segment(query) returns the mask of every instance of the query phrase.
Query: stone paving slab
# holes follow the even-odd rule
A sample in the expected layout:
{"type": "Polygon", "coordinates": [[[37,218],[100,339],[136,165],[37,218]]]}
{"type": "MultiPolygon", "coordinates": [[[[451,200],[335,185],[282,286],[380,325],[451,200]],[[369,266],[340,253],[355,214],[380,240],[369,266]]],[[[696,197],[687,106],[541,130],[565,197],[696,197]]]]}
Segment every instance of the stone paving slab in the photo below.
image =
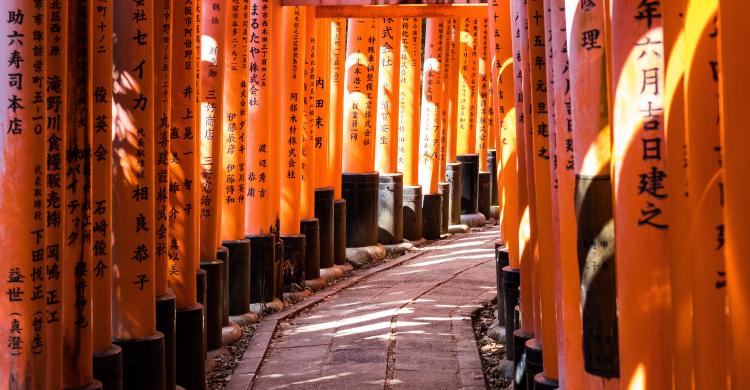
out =
{"type": "Polygon", "coordinates": [[[497,239],[497,230],[491,229],[442,240],[330,287],[292,308],[264,319],[258,325],[263,339],[254,339],[229,384],[230,390],[265,389],[435,389],[484,388],[480,359],[469,315],[483,303],[495,297],[494,243],[497,239]]]}

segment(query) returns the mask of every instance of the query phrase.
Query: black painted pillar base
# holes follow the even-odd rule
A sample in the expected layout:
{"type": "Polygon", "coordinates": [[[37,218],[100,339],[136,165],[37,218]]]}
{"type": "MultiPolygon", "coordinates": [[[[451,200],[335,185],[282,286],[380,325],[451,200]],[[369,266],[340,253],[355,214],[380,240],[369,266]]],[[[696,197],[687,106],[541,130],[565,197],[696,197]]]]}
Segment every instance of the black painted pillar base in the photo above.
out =
{"type": "Polygon", "coordinates": [[[305,249],[304,272],[305,278],[310,280],[320,278],[320,254],[319,243],[320,239],[319,232],[319,223],[318,219],[314,218],[312,219],[305,219],[300,222],[300,230],[301,234],[305,235],[305,249]]]}
{"type": "Polygon", "coordinates": [[[479,158],[478,154],[465,154],[463,155],[458,155],[457,160],[462,163],[461,170],[462,183],[461,184],[461,215],[475,214],[478,213],[478,194],[479,158]]]}
{"type": "Polygon", "coordinates": [[[93,375],[95,379],[101,382],[103,390],[123,390],[122,375],[122,349],[116,345],[111,345],[109,348],[99,351],[93,353],[93,375]]]}
{"type": "MultiPolygon", "coordinates": [[[[176,326],[176,306],[175,297],[169,289],[168,294],[158,296],[156,300],[156,329],[160,334],[164,359],[165,385],[171,389],[176,383],[176,367],[175,363],[176,355],[176,346],[175,342],[176,326]]],[[[127,377],[124,377],[124,383],[127,382],[127,377]]],[[[123,375],[128,375],[125,371],[123,375]]],[[[125,389],[129,388],[126,384],[125,389]]]]}
{"type": "Polygon", "coordinates": [[[198,303],[195,307],[183,308],[177,310],[177,330],[176,334],[177,356],[176,364],[177,368],[177,384],[187,389],[194,390],[202,390],[206,388],[205,363],[206,351],[204,333],[204,317],[203,306],[198,303]]]}
{"type": "Polygon", "coordinates": [[[491,172],[479,172],[478,177],[478,211],[484,215],[487,219],[491,218],[491,201],[491,172]]]}
{"type": "Polygon", "coordinates": [[[363,247],[376,245],[378,236],[378,199],[379,177],[378,171],[369,173],[342,173],[342,196],[346,201],[347,205],[346,222],[346,247],[363,247]]]}
{"type": "Polygon", "coordinates": [[[462,164],[459,162],[446,163],[446,180],[450,185],[450,202],[449,204],[450,214],[449,225],[457,225],[461,223],[460,217],[461,215],[461,205],[462,183],[462,164]]]}
{"type": "Polygon", "coordinates": [[[552,379],[548,378],[543,373],[539,373],[534,376],[534,390],[552,390],[557,389],[559,385],[557,380],[552,379]]]}
{"type": "Polygon", "coordinates": [[[283,241],[279,238],[277,238],[274,244],[274,284],[273,282],[274,297],[283,302],[283,297],[284,271],[283,266],[285,257],[284,250],[284,245],[283,241]]]}
{"type": "Polygon", "coordinates": [[[315,190],[315,217],[319,222],[319,264],[319,268],[328,268],[334,266],[334,254],[333,256],[334,246],[334,191],[332,187],[327,187],[323,188],[319,188],[315,190]]]}
{"type": "Polygon", "coordinates": [[[347,212],[346,201],[345,199],[338,199],[334,201],[334,265],[342,265],[346,263],[346,216],[347,212]]]}
{"type": "MultiPolygon", "coordinates": [[[[502,284],[504,301],[506,338],[505,343],[507,351],[506,355],[509,360],[513,360],[521,353],[514,350],[516,345],[514,341],[515,333],[518,329],[518,323],[515,309],[519,302],[520,269],[507,266],[502,269],[502,284]]],[[[523,348],[523,343],[520,347],[523,348]]]]}
{"type": "Polygon", "coordinates": [[[251,258],[251,247],[249,239],[242,239],[238,240],[223,240],[221,244],[229,250],[229,263],[228,267],[229,281],[229,316],[241,315],[249,312],[250,298],[251,258]]]}
{"type": "Polygon", "coordinates": [[[533,338],[526,342],[525,347],[526,360],[525,363],[525,375],[527,383],[527,389],[534,389],[534,380],[536,375],[542,373],[543,369],[543,364],[542,349],[540,344],[533,338]]]}
{"type": "MultiPolygon", "coordinates": [[[[113,339],[113,343],[121,348],[122,352],[123,376],[123,388],[128,389],[151,390],[166,390],[166,380],[164,336],[160,331],[155,334],[145,338],[125,340],[113,339]]],[[[169,390],[176,388],[173,383],[169,390]]]]}
{"type": "Polygon", "coordinates": [[[417,241],[423,238],[422,225],[423,216],[422,201],[422,186],[405,186],[403,193],[403,234],[405,238],[411,241],[417,241]]]}
{"type": "Polygon", "coordinates": [[[526,362],[525,355],[526,342],[533,339],[534,335],[525,333],[520,329],[515,330],[513,333],[513,350],[514,372],[518,374],[520,365],[521,375],[520,379],[516,374],[514,381],[514,390],[527,390],[526,362]]]}
{"type": "Polygon", "coordinates": [[[248,304],[245,308],[245,312],[249,311],[249,307],[250,303],[263,303],[272,301],[274,294],[274,281],[276,276],[274,267],[275,253],[276,250],[275,245],[276,239],[274,235],[266,234],[268,235],[252,235],[246,236],[250,249],[250,261],[248,273],[249,284],[248,289],[248,304]]]}
{"type": "Polygon", "coordinates": [[[403,240],[403,173],[382,173],[379,178],[378,213],[378,242],[385,245],[400,244],[403,240]]]}
{"type": "Polygon", "coordinates": [[[441,182],[439,185],[439,189],[442,197],[441,200],[442,209],[441,214],[442,214],[441,221],[441,234],[446,234],[449,232],[450,216],[450,183],[445,182],[441,182]]]}
{"type": "Polygon", "coordinates": [[[198,301],[203,304],[205,317],[206,345],[206,350],[214,350],[220,348],[222,344],[223,312],[225,263],[218,260],[208,262],[201,262],[199,267],[206,272],[206,292],[204,301],[198,301]]]}
{"type": "Polygon", "coordinates": [[[230,326],[229,315],[229,253],[228,248],[223,246],[218,248],[217,247],[217,251],[216,260],[224,262],[224,272],[223,277],[224,281],[223,288],[224,288],[222,316],[222,326],[226,327],[230,326]]]}
{"type": "Polygon", "coordinates": [[[424,238],[432,240],[440,238],[442,225],[442,194],[439,193],[423,194],[422,219],[422,231],[424,238]]]}
{"type": "Polygon", "coordinates": [[[500,242],[496,242],[495,245],[496,278],[497,300],[497,316],[499,324],[505,324],[505,320],[506,316],[503,283],[503,270],[509,263],[509,259],[507,250],[500,242]]]}
{"type": "Polygon", "coordinates": [[[306,251],[306,236],[301,234],[299,235],[283,235],[281,238],[284,248],[284,258],[281,267],[283,270],[283,290],[291,292],[293,284],[304,289],[306,277],[304,264],[306,251]]]}
{"type": "Polygon", "coordinates": [[[490,206],[499,206],[499,187],[497,179],[498,166],[497,153],[496,149],[489,149],[487,156],[487,171],[491,173],[490,192],[490,206]]]}

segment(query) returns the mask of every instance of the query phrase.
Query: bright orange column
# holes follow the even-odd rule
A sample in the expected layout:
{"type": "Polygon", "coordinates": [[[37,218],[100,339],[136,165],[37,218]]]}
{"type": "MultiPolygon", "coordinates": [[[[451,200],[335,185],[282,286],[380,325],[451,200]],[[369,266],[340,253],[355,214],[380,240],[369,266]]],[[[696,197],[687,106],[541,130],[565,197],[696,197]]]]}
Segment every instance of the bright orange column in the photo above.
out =
{"type": "Polygon", "coordinates": [[[489,99],[489,79],[491,76],[488,41],[488,21],[485,19],[479,21],[479,31],[477,35],[476,49],[477,51],[476,96],[475,122],[476,126],[475,135],[475,150],[479,157],[479,171],[483,172],[488,171],[487,166],[487,152],[489,148],[490,140],[490,119],[491,103],[489,99]]]}
{"type": "Polygon", "coordinates": [[[223,196],[219,200],[221,207],[221,225],[220,240],[239,240],[245,237],[245,196],[246,155],[248,124],[247,108],[248,88],[248,61],[249,7],[248,0],[240,0],[225,5],[224,48],[223,112],[222,151],[223,149],[221,184],[223,196]]]}
{"type": "Polygon", "coordinates": [[[671,388],[670,331],[671,327],[670,276],[665,244],[669,221],[663,209],[668,201],[664,181],[666,155],[663,128],[664,84],[664,52],[660,4],[631,0],[612,2],[609,12],[611,16],[612,70],[611,84],[613,89],[612,154],[614,185],[615,256],[617,260],[617,298],[621,385],[630,388],[671,388]]]}
{"type": "Polygon", "coordinates": [[[284,32],[282,42],[285,42],[282,58],[284,71],[281,89],[280,129],[277,135],[280,139],[281,153],[280,157],[281,191],[280,218],[280,233],[285,234],[299,234],[301,215],[300,203],[301,199],[301,172],[300,168],[301,146],[301,135],[304,130],[303,122],[305,114],[304,93],[304,69],[306,26],[306,11],[305,7],[283,7],[282,23],[284,32]]]}
{"type": "Polygon", "coordinates": [[[687,3],[684,31],[685,57],[685,121],[687,133],[687,165],[688,199],[690,219],[689,243],[693,270],[693,331],[695,387],[699,389],[710,388],[726,388],[729,383],[727,364],[726,323],[726,271],[724,265],[724,252],[723,179],[719,124],[718,77],[718,52],[717,45],[721,32],[717,24],[718,0],[692,0],[687,3]]]}
{"type": "Polygon", "coordinates": [[[398,171],[403,173],[403,180],[404,186],[418,186],[419,164],[419,141],[420,111],[419,106],[420,94],[422,24],[422,18],[401,18],[400,50],[400,83],[398,105],[398,171]]]}
{"type": "Polygon", "coordinates": [[[7,205],[0,236],[6,244],[5,257],[2,262],[4,295],[0,310],[2,321],[0,332],[4,347],[0,353],[0,382],[19,388],[44,388],[47,376],[45,372],[45,345],[48,338],[45,332],[45,285],[43,281],[45,265],[45,223],[46,209],[45,190],[46,142],[53,133],[46,134],[44,63],[44,52],[34,53],[34,45],[44,46],[46,1],[14,0],[0,3],[0,14],[4,15],[2,50],[3,58],[8,59],[7,70],[0,75],[0,99],[9,103],[0,126],[0,171],[10,185],[0,193],[0,203],[7,205]],[[38,60],[43,65],[35,69],[31,64],[38,60]],[[41,19],[34,19],[30,15],[42,15],[41,19]],[[22,33],[25,39],[12,38],[22,33]],[[40,82],[31,82],[36,77],[40,78],[40,82]],[[34,103],[35,96],[43,97],[34,103]]]}
{"type": "Polygon", "coordinates": [[[113,85],[111,68],[92,64],[110,63],[113,59],[112,40],[113,24],[112,1],[106,0],[97,4],[89,3],[91,18],[89,32],[91,41],[88,48],[92,91],[91,114],[90,120],[93,128],[91,179],[93,183],[91,198],[91,210],[92,274],[93,278],[91,286],[92,290],[93,320],[93,352],[104,352],[110,349],[112,344],[112,247],[113,241],[111,232],[112,224],[112,94],[113,85]]]}
{"type": "Polygon", "coordinates": [[[439,174],[440,126],[441,97],[442,93],[441,72],[441,62],[442,56],[441,47],[444,25],[441,19],[430,18],[426,20],[426,25],[422,82],[422,88],[420,132],[419,175],[418,183],[422,188],[423,194],[433,194],[438,193],[439,174]]]}
{"type": "Polygon", "coordinates": [[[439,161],[439,182],[446,182],[446,165],[448,161],[448,138],[450,123],[450,87],[449,82],[451,74],[454,70],[451,66],[451,56],[450,54],[452,38],[452,19],[448,18],[443,18],[443,33],[441,45],[442,58],[441,59],[441,83],[442,89],[440,105],[440,138],[439,161]]]}
{"type": "Polygon", "coordinates": [[[331,38],[330,19],[316,19],[316,32],[315,73],[315,77],[313,81],[314,97],[314,106],[312,124],[314,128],[313,148],[315,155],[315,188],[332,187],[332,170],[328,160],[332,122],[330,112],[330,92],[331,84],[330,80],[331,60],[331,38]]]}
{"type": "Polygon", "coordinates": [[[305,42],[303,75],[303,101],[301,113],[302,125],[300,133],[300,170],[301,192],[300,207],[301,219],[310,219],[315,218],[315,194],[317,169],[315,155],[315,96],[316,64],[315,60],[317,55],[317,24],[314,13],[314,9],[308,8],[305,14],[306,20],[304,34],[305,42]]]}
{"type": "Polygon", "coordinates": [[[750,270],[747,266],[746,260],[750,250],[750,243],[747,239],[747,234],[750,230],[750,213],[747,202],[750,197],[750,172],[747,168],[746,151],[750,136],[745,125],[750,102],[746,89],[749,78],[747,70],[750,66],[750,59],[744,52],[747,45],[747,16],[750,11],[750,3],[721,0],[719,7],[720,32],[719,57],[721,143],[724,171],[724,226],[726,277],[726,292],[728,299],[728,328],[730,344],[729,363],[732,389],[750,388],[750,373],[745,366],[750,359],[750,342],[747,331],[750,327],[750,309],[747,304],[750,293],[750,270]]]}
{"type": "Polygon", "coordinates": [[[374,106],[377,89],[376,59],[374,49],[377,35],[375,19],[348,19],[348,37],[346,51],[343,123],[343,147],[342,168],[343,172],[352,173],[361,173],[372,172],[374,168],[375,106],[374,106]],[[369,52],[369,46],[373,46],[373,53],[369,52]]]}
{"type": "Polygon", "coordinates": [[[224,7],[229,5],[217,0],[202,0],[201,17],[201,66],[199,71],[200,77],[200,142],[199,165],[201,181],[200,208],[200,261],[213,261],[216,256],[216,250],[220,245],[221,213],[222,209],[220,202],[223,198],[223,163],[223,126],[224,122],[223,109],[224,72],[225,52],[224,39],[226,19],[226,11],[224,7]]]}
{"type": "Polygon", "coordinates": [[[277,231],[279,219],[279,163],[274,157],[274,148],[278,148],[279,140],[274,126],[280,120],[274,100],[273,75],[274,64],[281,64],[280,59],[272,55],[274,39],[273,23],[280,24],[281,9],[275,1],[263,0],[251,0],[250,5],[248,40],[248,83],[246,136],[247,138],[245,170],[246,174],[245,197],[245,233],[249,235],[268,234],[277,231]]]}
{"type": "Polygon", "coordinates": [[[342,150],[344,130],[345,79],[347,34],[346,19],[338,18],[330,21],[331,36],[330,55],[330,80],[329,116],[330,120],[329,135],[328,164],[330,171],[330,178],[334,191],[334,199],[341,199],[342,150]]]}
{"type": "Polygon", "coordinates": [[[398,131],[399,117],[398,112],[400,91],[400,75],[401,21],[391,18],[383,18],[378,25],[378,34],[380,55],[378,85],[376,130],[375,169],[381,173],[392,173],[397,172],[398,148],[398,131]]]}
{"type": "Polygon", "coordinates": [[[116,36],[132,37],[128,39],[115,40],[114,51],[114,85],[113,108],[114,112],[113,161],[113,214],[112,231],[116,239],[113,246],[113,339],[130,340],[155,336],[155,223],[154,218],[156,190],[153,186],[155,171],[154,157],[155,140],[154,133],[147,130],[153,127],[154,97],[154,76],[153,41],[152,1],[138,2],[116,2],[113,12],[119,15],[145,14],[146,20],[132,20],[128,18],[114,18],[114,32],[116,36]]]}
{"type": "Polygon", "coordinates": [[[48,206],[45,236],[47,271],[45,286],[47,293],[47,317],[46,333],[47,337],[45,349],[47,358],[46,371],[46,383],[48,389],[57,389],[63,386],[62,360],[63,356],[63,335],[62,312],[63,281],[62,277],[65,235],[63,219],[66,193],[63,180],[67,168],[66,155],[67,147],[65,127],[68,109],[67,100],[67,22],[68,8],[59,2],[47,12],[45,43],[47,95],[47,145],[48,149],[47,164],[47,190],[46,194],[48,206]]]}
{"type": "Polygon", "coordinates": [[[460,49],[460,28],[459,23],[462,19],[450,19],[450,26],[448,30],[449,38],[447,38],[448,43],[447,52],[448,58],[446,65],[452,70],[448,75],[446,82],[446,91],[448,104],[446,117],[447,123],[446,135],[447,140],[446,151],[446,162],[456,162],[458,129],[458,87],[460,67],[459,53],[460,49]]]}
{"type": "Polygon", "coordinates": [[[471,154],[475,152],[475,145],[476,133],[475,122],[476,76],[478,19],[464,18],[459,20],[458,32],[458,90],[456,130],[456,154],[471,154]]]}

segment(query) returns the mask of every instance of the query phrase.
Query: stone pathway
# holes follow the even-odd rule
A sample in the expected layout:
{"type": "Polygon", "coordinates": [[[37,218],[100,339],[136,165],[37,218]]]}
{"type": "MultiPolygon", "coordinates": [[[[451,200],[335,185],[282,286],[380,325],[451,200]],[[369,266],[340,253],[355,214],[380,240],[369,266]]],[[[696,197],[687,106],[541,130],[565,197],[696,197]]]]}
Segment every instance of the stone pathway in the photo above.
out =
{"type": "Polygon", "coordinates": [[[263,321],[259,325],[262,331],[267,331],[270,342],[266,351],[259,367],[256,359],[254,372],[242,372],[241,368],[262,355],[249,349],[229,385],[231,390],[262,389],[392,389],[456,389],[485,388],[481,364],[471,324],[470,313],[483,301],[490,301],[495,295],[494,243],[498,236],[495,228],[437,242],[424,248],[400,265],[373,274],[344,288],[288,320],[279,321],[275,329],[263,329],[263,321]]]}

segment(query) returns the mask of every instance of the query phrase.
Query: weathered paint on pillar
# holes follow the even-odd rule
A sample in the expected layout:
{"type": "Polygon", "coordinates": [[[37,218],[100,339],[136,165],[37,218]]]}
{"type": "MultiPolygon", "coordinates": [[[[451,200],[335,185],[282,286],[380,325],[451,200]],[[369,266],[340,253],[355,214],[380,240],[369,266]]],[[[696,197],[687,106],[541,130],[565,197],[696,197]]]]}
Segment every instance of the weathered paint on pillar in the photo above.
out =
{"type": "Polygon", "coordinates": [[[747,259],[750,252],[750,242],[747,238],[747,233],[750,229],[750,214],[747,201],[750,197],[750,172],[747,168],[747,146],[750,141],[750,133],[746,131],[747,114],[750,107],[750,100],[746,88],[750,75],[746,72],[750,67],[750,57],[744,53],[747,47],[747,16],[750,12],[750,3],[727,0],[720,0],[719,15],[721,34],[719,47],[721,143],[724,171],[724,226],[726,276],[729,318],[728,327],[730,344],[729,363],[732,389],[741,389],[750,387],[750,371],[745,367],[750,359],[750,342],[747,331],[750,327],[750,308],[747,304],[750,293],[750,269],[747,265],[747,259]]]}
{"type": "Polygon", "coordinates": [[[46,141],[49,136],[46,132],[45,80],[44,51],[35,54],[33,46],[44,46],[47,5],[45,1],[13,0],[0,3],[0,13],[5,19],[2,37],[2,55],[6,62],[6,70],[0,74],[0,100],[10,103],[3,111],[4,120],[0,121],[0,173],[10,186],[5,186],[0,194],[0,202],[7,207],[0,228],[0,236],[5,244],[5,257],[2,262],[3,282],[3,299],[0,309],[2,320],[0,331],[4,346],[0,354],[0,382],[18,388],[44,388],[47,377],[45,370],[45,346],[48,338],[45,332],[45,287],[43,274],[45,267],[45,222],[46,212],[45,187],[45,162],[47,155],[46,141]],[[38,60],[42,66],[35,68],[32,64],[38,60]],[[12,37],[23,33],[23,40],[12,37]],[[42,15],[39,20],[31,15],[42,15]],[[40,82],[31,82],[38,77],[40,82]]]}
{"type": "Polygon", "coordinates": [[[330,56],[330,81],[329,116],[330,120],[328,162],[331,183],[334,189],[334,199],[341,199],[342,150],[344,130],[345,72],[347,35],[346,19],[341,18],[330,20],[331,35],[330,40],[331,45],[330,56]]]}
{"type": "MultiPolygon", "coordinates": [[[[718,78],[719,69],[717,44],[720,37],[717,20],[719,0],[692,0],[687,3],[684,29],[685,57],[685,121],[687,133],[687,149],[688,199],[690,219],[689,244],[693,270],[693,331],[695,387],[699,389],[710,388],[726,388],[728,383],[726,331],[726,271],[724,265],[723,182],[719,123],[718,78]]],[[[659,177],[648,176],[649,189],[658,190],[655,180],[659,177]]]]}
{"type": "Polygon", "coordinates": [[[282,24],[284,31],[282,42],[286,42],[283,48],[282,59],[284,66],[283,83],[281,87],[281,107],[279,111],[281,127],[277,134],[282,151],[280,156],[281,190],[280,219],[280,234],[299,234],[301,214],[300,204],[301,198],[301,172],[300,168],[301,146],[301,135],[304,130],[303,120],[305,115],[304,92],[304,71],[306,24],[306,11],[304,7],[295,6],[283,8],[282,24]]]}
{"type": "Polygon", "coordinates": [[[614,210],[617,268],[616,272],[620,370],[622,385],[631,388],[671,388],[671,339],[669,333],[671,328],[670,277],[665,244],[669,221],[663,210],[667,202],[666,189],[662,180],[667,173],[663,126],[664,88],[664,53],[660,3],[626,0],[611,2],[611,49],[613,101],[612,156],[614,180],[614,210]],[[649,320],[649,327],[643,327],[644,318],[649,320]]]}
{"type": "Polygon", "coordinates": [[[687,146],[686,141],[684,101],[684,73],[685,67],[684,50],[684,16],[686,0],[665,0],[663,4],[665,61],[666,65],[665,88],[664,126],[666,146],[668,178],[664,181],[669,183],[667,191],[670,211],[668,215],[671,227],[667,233],[667,252],[670,263],[671,301],[673,320],[671,329],[674,388],[694,388],[693,366],[695,359],[693,353],[693,317],[692,267],[684,266],[685,260],[692,257],[690,245],[686,245],[685,238],[689,236],[689,213],[681,211],[688,210],[688,191],[686,157],[687,146]]]}
{"type": "Polygon", "coordinates": [[[398,106],[398,171],[403,173],[404,186],[413,186],[418,185],[419,166],[419,141],[420,111],[419,107],[420,95],[422,24],[422,18],[401,18],[400,50],[400,84],[398,106]]]}
{"type": "Polygon", "coordinates": [[[459,81],[460,63],[459,55],[460,45],[460,28],[459,24],[462,19],[451,18],[450,23],[447,53],[449,57],[447,64],[452,71],[448,75],[446,88],[448,104],[447,123],[447,129],[446,162],[455,162],[456,160],[458,138],[458,103],[459,97],[458,93],[459,89],[458,85],[459,81]]]}
{"type": "Polygon", "coordinates": [[[89,120],[93,129],[92,144],[92,183],[92,201],[91,208],[92,228],[91,232],[92,250],[92,286],[93,324],[93,348],[94,352],[107,350],[112,345],[112,236],[111,232],[112,222],[112,68],[103,66],[93,66],[93,64],[111,63],[113,59],[112,35],[113,29],[113,0],[103,0],[96,3],[90,2],[89,42],[88,53],[90,60],[90,68],[92,90],[91,115],[89,120]]]}
{"type": "Polygon", "coordinates": [[[315,171],[315,188],[332,187],[332,174],[328,158],[331,127],[330,100],[331,38],[330,19],[317,19],[316,36],[317,49],[315,53],[315,79],[313,84],[314,92],[314,114],[313,118],[314,134],[315,171]]]}
{"type": "Polygon", "coordinates": [[[308,8],[306,14],[305,45],[303,87],[304,95],[301,115],[302,123],[300,138],[300,169],[301,193],[300,206],[302,219],[311,219],[315,217],[315,179],[317,171],[314,149],[315,145],[315,88],[317,44],[317,26],[314,9],[308,8]]]}
{"type": "Polygon", "coordinates": [[[153,2],[147,0],[142,2],[116,2],[113,12],[118,15],[144,15],[146,19],[114,18],[114,32],[116,36],[131,38],[116,40],[114,46],[114,84],[113,109],[114,113],[113,160],[113,217],[112,231],[115,239],[113,247],[113,338],[121,340],[137,339],[152,336],[156,333],[155,314],[155,225],[154,217],[156,192],[154,187],[155,161],[154,155],[155,139],[152,129],[155,97],[154,89],[153,26],[153,2]]]}
{"type": "Polygon", "coordinates": [[[477,18],[461,18],[459,22],[458,31],[459,35],[458,52],[458,83],[457,114],[456,154],[470,154],[475,152],[476,127],[475,129],[476,85],[478,22],[477,18]]]}
{"type": "Polygon", "coordinates": [[[375,169],[381,173],[392,173],[397,172],[399,114],[398,116],[399,100],[400,73],[401,21],[391,18],[384,18],[379,21],[378,28],[378,33],[380,56],[379,66],[376,129],[375,169]]]}
{"type": "Polygon", "coordinates": [[[543,346],[544,374],[549,379],[557,379],[557,354],[556,333],[554,251],[552,238],[553,228],[552,221],[550,152],[549,125],[549,113],[547,97],[546,50],[544,4],[542,0],[528,0],[528,9],[530,72],[532,112],[531,120],[533,132],[532,140],[534,157],[534,183],[535,187],[537,232],[539,260],[538,276],[541,307],[541,335],[535,332],[535,338],[543,346]]]}
{"type": "Polygon", "coordinates": [[[441,73],[441,62],[442,56],[441,47],[444,25],[441,19],[430,18],[426,20],[426,25],[422,82],[422,90],[420,124],[419,183],[422,187],[423,194],[433,194],[438,193],[439,174],[440,126],[440,105],[442,92],[441,73]]]}
{"type": "Polygon", "coordinates": [[[281,63],[279,58],[272,55],[272,50],[280,50],[282,45],[273,45],[276,31],[273,27],[275,23],[280,25],[281,9],[277,0],[251,0],[248,23],[248,83],[246,136],[247,140],[245,168],[246,175],[245,214],[245,233],[250,235],[269,234],[277,230],[279,219],[279,164],[273,157],[273,148],[278,148],[278,138],[275,125],[280,120],[277,109],[278,104],[274,101],[273,74],[274,64],[281,63]]]}
{"type": "Polygon", "coordinates": [[[180,308],[193,308],[197,302],[196,281],[196,274],[199,262],[199,236],[200,218],[199,213],[200,189],[199,160],[200,142],[200,95],[195,89],[199,70],[196,66],[200,60],[195,29],[200,22],[193,0],[174,0],[174,8],[185,11],[174,15],[173,23],[174,41],[172,48],[173,67],[170,88],[172,92],[170,111],[171,117],[169,165],[169,202],[168,207],[169,233],[168,250],[169,258],[168,271],[169,285],[174,294],[176,306],[180,308]]]}
{"type": "Polygon", "coordinates": [[[377,94],[377,53],[375,49],[377,38],[376,19],[348,19],[348,37],[346,51],[343,123],[343,145],[342,172],[353,173],[373,172],[374,168],[375,109],[375,98],[377,94]]]}
{"type": "Polygon", "coordinates": [[[245,205],[246,143],[248,128],[247,106],[248,90],[248,38],[250,33],[248,20],[250,9],[249,0],[234,0],[225,4],[224,49],[223,121],[222,144],[223,153],[221,183],[223,196],[219,200],[221,207],[221,224],[220,239],[225,240],[236,240],[243,239],[245,235],[245,205]]]}
{"type": "Polygon", "coordinates": [[[201,180],[200,209],[200,261],[213,261],[216,256],[216,250],[220,244],[221,212],[223,164],[222,132],[224,120],[223,111],[224,70],[225,54],[224,37],[227,20],[225,7],[230,6],[219,0],[202,0],[201,15],[201,66],[199,71],[200,77],[200,138],[199,169],[201,180]]]}
{"type": "Polygon", "coordinates": [[[63,357],[63,334],[62,311],[63,281],[62,277],[65,235],[63,219],[66,193],[63,180],[67,167],[65,155],[67,148],[65,128],[68,108],[67,101],[67,30],[68,8],[66,3],[61,0],[49,0],[48,5],[49,9],[46,15],[45,48],[47,106],[47,188],[46,195],[48,207],[45,236],[46,256],[46,270],[45,287],[47,296],[46,325],[46,384],[48,389],[58,389],[63,387],[62,361],[63,357]]]}
{"type": "Polygon", "coordinates": [[[488,38],[488,23],[487,19],[479,20],[479,31],[476,46],[477,51],[476,96],[476,114],[475,150],[479,157],[479,171],[489,171],[487,164],[487,152],[489,148],[490,140],[490,117],[491,103],[489,99],[489,79],[491,76],[490,64],[488,54],[489,45],[488,38]]]}

